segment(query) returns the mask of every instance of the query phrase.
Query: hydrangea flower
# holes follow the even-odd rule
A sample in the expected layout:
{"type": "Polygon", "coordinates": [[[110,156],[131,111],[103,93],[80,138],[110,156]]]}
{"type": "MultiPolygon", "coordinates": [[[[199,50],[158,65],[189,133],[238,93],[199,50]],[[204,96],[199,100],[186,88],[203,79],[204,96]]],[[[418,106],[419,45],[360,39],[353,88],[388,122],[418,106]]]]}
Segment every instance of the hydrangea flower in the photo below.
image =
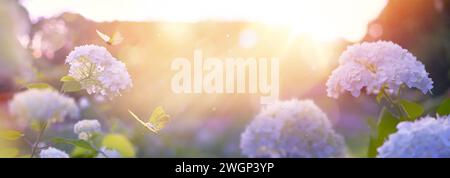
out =
{"type": "Polygon", "coordinates": [[[66,61],[70,66],[69,71],[69,75],[79,82],[81,83],[82,88],[86,90],[89,94],[99,94],[111,97],[119,95],[121,91],[132,87],[132,81],[124,63],[119,61],[110,54],[106,49],[106,48],[94,45],[85,45],[77,47],[67,56],[66,61]]]}
{"type": "Polygon", "coordinates": [[[121,158],[122,157],[120,153],[118,151],[106,148],[107,147],[103,147],[99,150],[103,153],[99,153],[96,158],[121,158]],[[106,154],[106,157],[105,156],[106,154]]]}
{"type": "Polygon", "coordinates": [[[33,120],[53,122],[57,122],[62,121],[66,117],[77,118],[79,115],[79,109],[74,99],[67,96],[63,95],[56,91],[51,89],[31,89],[15,94],[13,98],[9,103],[9,111],[12,115],[24,120],[28,121],[33,120]]]}
{"type": "Polygon", "coordinates": [[[414,122],[402,122],[397,125],[398,132],[390,135],[387,141],[382,146],[378,148],[378,157],[385,158],[426,158],[424,157],[433,158],[437,158],[450,157],[450,116],[434,118],[428,116],[414,122]]]}
{"type": "Polygon", "coordinates": [[[349,47],[342,54],[339,59],[339,67],[333,71],[327,82],[327,92],[329,97],[337,98],[340,93],[347,91],[356,97],[360,95],[361,90],[365,90],[367,94],[377,94],[384,87],[388,93],[395,94],[402,84],[410,88],[417,88],[425,94],[433,88],[433,83],[423,64],[416,59],[416,57],[398,45],[391,42],[382,41],[376,42],[365,42],[361,44],[356,44],[349,47]]]}
{"type": "Polygon", "coordinates": [[[51,147],[48,148],[43,150],[42,149],[39,155],[40,155],[40,158],[69,158],[69,155],[65,152],[55,148],[51,147]]]}
{"type": "Polygon", "coordinates": [[[247,127],[241,136],[240,146],[243,154],[252,157],[304,157],[308,158],[313,157],[345,157],[346,151],[344,140],[341,136],[334,131],[325,113],[320,110],[311,100],[304,100],[302,101],[294,100],[288,101],[280,101],[272,105],[269,105],[261,111],[247,127]]]}
{"type": "Polygon", "coordinates": [[[79,139],[86,140],[88,140],[93,133],[100,132],[101,130],[101,125],[98,120],[80,120],[82,121],[78,121],[74,126],[74,133],[78,134],[79,139]]]}

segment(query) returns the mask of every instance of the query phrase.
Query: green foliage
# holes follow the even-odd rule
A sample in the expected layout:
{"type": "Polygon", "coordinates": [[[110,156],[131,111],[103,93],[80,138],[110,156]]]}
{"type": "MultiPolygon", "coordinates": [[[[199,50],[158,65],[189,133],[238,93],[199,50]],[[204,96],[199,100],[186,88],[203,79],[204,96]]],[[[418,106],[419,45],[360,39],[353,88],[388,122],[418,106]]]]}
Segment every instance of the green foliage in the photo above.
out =
{"type": "Polygon", "coordinates": [[[91,146],[87,141],[81,140],[70,139],[58,138],[54,138],[53,137],[52,142],[57,143],[61,143],[73,145],[77,147],[81,147],[82,148],[93,152],[97,152],[96,149],[91,146]]]}
{"type": "Polygon", "coordinates": [[[369,145],[367,153],[367,157],[372,158],[376,157],[377,153],[377,149],[379,146],[378,141],[376,137],[371,135],[369,139],[369,145]]]}
{"type": "Polygon", "coordinates": [[[2,129],[1,131],[0,129],[0,138],[2,139],[9,140],[11,141],[16,140],[24,136],[24,134],[18,131],[14,130],[6,130],[2,129]]]}
{"type": "Polygon", "coordinates": [[[18,156],[19,152],[19,149],[15,148],[0,148],[0,158],[13,158],[17,156],[18,156]]]}
{"type": "Polygon", "coordinates": [[[118,151],[121,155],[123,157],[135,157],[136,155],[133,144],[130,142],[128,138],[123,135],[119,134],[109,134],[105,136],[102,141],[102,146],[107,147],[105,148],[112,149],[118,151]]]}
{"type": "Polygon", "coordinates": [[[441,103],[436,112],[441,116],[449,115],[450,113],[450,98],[445,99],[442,103],[441,103]]]}
{"type": "Polygon", "coordinates": [[[408,114],[408,120],[414,120],[421,116],[424,112],[424,108],[419,104],[403,99],[399,101],[402,108],[403,106],[404,111],[408,114]]]}
{"type": "Polygon", "coordinates": [[[381,104],[381,102],[383,98],[384,97],[383,92],[379,92],[376,97],[376,100],[378,104],[381,104]]]}
{"type": "Polygon", "coordinates": [[[73,77],[69,76],[64,76],[59,80],[62,82],[76,81],[73,77]]]}
{"type": "Polygon", "coordinates": [[[81,90],[82,88],[81,84],[72,77],[68,76],[65,76],[61,78],[60,81],[63,82],[62,89],[62,91],[67,92],[76,92],[81,90]]]}
{"type": "Polygon", "coordinates": [[[376,130],[371,130],[371,136],[369,142],[369,146],[367,154],[368,154],[368,157],[375,157],[377,153],[377,148],[381,146],[388,137],[391,134],[397,131],[396,127],[399,122],[399,119],[395,117],[392,113],[385,108],[384,107],[381,111],[376,130]]]}
{"type": "Polygon", "coordinates": [[[81,147],[75,146],[72,152],[71,153],[71,157],[74,158],[92,158],[97,157],[95,156],[99,153],[96,151],[94,151],[90,149],[86,149],[81,147]]]}
{"type": "Polygon", "coordinates": [[[26,88],[31,89],[54,89],[53,87],[46,83],[30,83],[32,84],[28,84],[27,83],[26,88]]]}

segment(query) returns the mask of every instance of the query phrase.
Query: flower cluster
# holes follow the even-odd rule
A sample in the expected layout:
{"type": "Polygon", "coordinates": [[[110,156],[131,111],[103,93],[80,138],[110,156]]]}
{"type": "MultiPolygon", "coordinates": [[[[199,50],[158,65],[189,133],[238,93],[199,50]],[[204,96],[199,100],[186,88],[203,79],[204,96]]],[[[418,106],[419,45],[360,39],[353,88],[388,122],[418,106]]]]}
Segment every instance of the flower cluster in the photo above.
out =
{"type": "Polygon", "coordinates": [[[433,87],[433,81],[429,78],[427,73],[423,64],[416,59],[416,57],[398,45],[391,42],[381,41],[377,42],[365,42],[361,44],[356,44],[349,47],[341,54],[339,61],[339,67],[332,72],[332,74],[326,84],[328,96],[336,98],[343,92],[348,91],[355,97],[359,96],[363,88],[369,94],[377,94],[383,87],[391,94],[395,94],[402,84],[410,88],[416,88],[425,93],[429,92],[433,87]]]}
{"type": "Polygon", "coordinates": [[[428,116],[414,122],[402,122],[397,125],[397,132],[389,136],[389,138],[378,150],[378,157],[384,158],[393,157],[416,158],[423,158],[428,157],[433,158],[450,157],[450,116],[434,118],[428,116]]]}
{"type": "Polygon", "coordinates": [[[65,152],[55,148],[51,147],[48,148],[43,150],[41,150],[40,155],[39,153],[40,158],[69,158],[69,155],[65,152]]]}
{"type": "Polygon", "coordinates": [[[83,46],[77,47],[66,57],[66,63],[70,64],[69,76],[74,77],[89,94],[93,94],[97,93],[103,95],[111,97],[118,95],[120,95],[120,91],[130,88],[132,85],[132,81],[124,63],[119,61],[110,54],[106,49],[106,48],[94,45],[87,45],[83,46]]]}
{"type": "Polygon", "coordinates": [[[50,89],[31,89],[15,94],[12,100],[9,104],[9,111],[13,116],[17,116],[19,119],[23,119],[27,121],[33,120],[53,122],[59,122],[63,120],[66,116],[73,118],[77,118],[79,115],[79,109],[74,99],[61,94],[54,90],[50,89]]]}
{"type": "Polygon", "coordinates": [[[93,133],[96,133],[101,131],[101,125],[98,120],[80,120],[82,121],[78,121],[74,126],[74,133],[78,134],[79,139],[86,140],[87,140],[91,137],[93,133]]]}
{"type": "Polygon", "coordinates": [[[242,133],[240,146],[244,155],[251,157],[346,157],[345,144],[343,138],[334,131],[325,113],[320,110],[311,100],[298,101],[298,100],[282,101],[269,106],[263,110],[256,117],[247,127],[245,131],[242,133]]]}

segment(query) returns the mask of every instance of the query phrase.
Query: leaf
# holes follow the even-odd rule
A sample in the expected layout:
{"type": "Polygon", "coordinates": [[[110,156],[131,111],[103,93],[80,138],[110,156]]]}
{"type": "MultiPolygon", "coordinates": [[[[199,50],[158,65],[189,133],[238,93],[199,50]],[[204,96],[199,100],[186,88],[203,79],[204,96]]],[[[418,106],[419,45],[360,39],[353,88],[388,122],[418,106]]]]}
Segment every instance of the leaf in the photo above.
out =
{"type": "Polygon", "coordinates": [[[378,139],[374,136],[370,136],[369,139],[369,148],[367,154],[367,155],[369,158],[373,158],[377,156],[377,146],[378,148],[377,143],[378,145],[377,140],[378,139]]]}
{"type": "Polygon", "coordinates": [[[46,83],[30,83],[32,84],[28,84],[27,83],[26,88],[31,89],[53,89],[53,87],[46,83]]]}
{"type": "Polygon", "coordinates": [[[450,114],[450,98],[448,98],[444,100],[439,106],[436,112],[441,116],[445,116],[450,114]]]}
{"type": "Polygon", "coordinates": [[[43,127],[45,123],[41,121],[37,120],[32,120],[30,126],[33,131],[40,132],[43,127]]]}
{"type": "Polygon", "coordinates": [[[63,83],[62,90],[65,92],[76,92],[81,90],[82,88],[81,84],[77,81],[67,81],[63,83]]]}
{"type": "Polygon", "coordinates": [[[10,141],[16,140],[24,136],[24,134],[18,131],[14,130],[1,130],[0,133],[0,138],[7,140],[11,140],[10,141]]]}
{"type": "Polygon", "coordinates": [[[75,146],[72,152],[71,153],[71,157],[74,158],[93,158],[97,156],[98,152],[97,151],[89,150],[91,149],[86,149],[81,147],[75,146]]]}
{"type": "Polygon", "coordinates": [[[12,158],[16,157],[19,153],[19,149],[15,148],[0,148],[0,158],[12,158]]]}
{"type": "Polygon", "coordinates": [[[378,122],[376,134],[375,136],[371,136],[368,151],[368,156],[371,157],[375,157],[377,152],[377,148],[381,146],[388,137],[391,134],[397,131],[396,127],[399,122],[399,119],[397,118],[385,108],[383,107],[381,111],[380,116],[378,122]]]}
{"type": "Polygon", "coordinates": [[[135,157],[136,154],[134,148],[133,144],[129,141],[129,139],[123,135],[119,134],[109,134],[105,136],[102,141],[102,146],[107,147],[105,148],[112,149],[118,151],[121,155],[123,157],[135,157]]]}
{"type": "Polygon", "coordinates": [[[76,81],[76,79],[70,76],[64,76],[59,80],[62,82],[76,81]]]}
{"type": "Polygon", "coordinates": [[[400,104],[404,109],[406,111],[408,115],[408,119],[410,120],[414,120],[419,117],[424,113],[424,108],[419,104],[403,99],[401,101],[400,99],[400,104]]]}
{"type": "Polygon", "coordinates": [[[378,104],[380,104],[384,96],[382,92],[379,92],[377,96],[376,95],[376,100],[378,104]]]}
{"type": "Polygon", "coordinates": [[[376,131],[377,124],[376,119],[372,117],[368,117],[367,119],[366,117],[366,121],[368,125],[371,130],[372,131],[376,131]]]}
{"type": "Polygon", "coordinates": [[[92,147],[89,143],[83,140],[68,139],[60,138],[54,138],[53,137],[52,142],[57,143],[63,143],[72,145],[83,148],[90,151],[96,152],[96,149],[92,147]]]}
{"type": "Polygon", "coordinates": [[[397,129],[396,127],[399,122],[399,119],[395,117],[392,113],[387,110],[388,109],[383,108],[379,119],[378,128],[378,134],[377,136],[379,141],[383,142],[386,140],[389,135],[397,131],[397,129]]]}
{"type": "Polygon", "coordinates": [[[29,158],[32,156],[30,154],[26,154],[24,155],[16,156],[16,158],[29,158]]]}

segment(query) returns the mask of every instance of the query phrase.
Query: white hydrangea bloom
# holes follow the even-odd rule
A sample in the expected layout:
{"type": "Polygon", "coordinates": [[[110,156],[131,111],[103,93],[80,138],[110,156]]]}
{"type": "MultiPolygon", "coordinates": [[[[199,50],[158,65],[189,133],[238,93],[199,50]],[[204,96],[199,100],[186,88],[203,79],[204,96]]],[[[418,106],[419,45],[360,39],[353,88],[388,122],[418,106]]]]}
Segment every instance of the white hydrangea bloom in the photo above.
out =
{"type": "Polygon", "coordinates": [[[398,45],[391,42],[382,41],[376,42],[365,42],[361,44],[356,44],[349,47],[342,54],[339,59],[339,66],[332,73],[326,84],[327,86],[327,92],[329,97],[337,98],[340,93],[347,91],[356,97],[360,95],[361,90],[365,90],[369,94],[377,94],[384,86],[387,92],[392,94],[397,92],[399,88],[403,84],[411,88],[417,88],[425,94],[433,88],[433,83],[425,69],[424,65],[416,59],[416,57],[398,45]]]}
{"type": "Polygon", "coordinates": [[[51,147],[48,148],[43,150],[41,150],[40,155],[39,153],[40,158],[69,158],[69,155],[65,152],[55,148],[51,147]]]}
{"type": "Polygon", "coordinates": [[[14,116],[18,117],[18,119],[23,119],[27,121],[34,120],[54,122],[62,121],[66,117],[77,118],[79,115],[79,109],[74,99],[67,96],[63,95],[56,91],[51,89],[31,89],[15,94],[13,98],[9,103],[9,112],[14,116]]]}
{"type": "Polygon", "coordinates": [[[414,122],[402,122],[397,125],[398,132],[390,135],[387,141],[382,146],[378,148],[378,157],[385,158],[444,158],[450,158],[450,116],[441,117],[436,119],[428,116],[414,122]]]}
{"type": "Polygon", "coordinates": [[[332,126],[325,113],[320,110],[311,100],[304,100],[302,101],[294,100],[288,101],[280,101],[263,109],[247,127],[241,136],[240,146],[243,154],[252,157],[303,157],[307,158],[314,157],[346,157],[346,152],[345,143],[343,138],[333,130],[332,126]]]}
{"type": "Polygon", "coordinates": [[[69,76],[75,78],[89,94],[99,94],[111,97],[119,95],[121,91],[132,87],[132,81],[124,63],[119,61],[108,52],[106,48],[94,45],[85,45],[77,47],[67,56],[66,61],[70,66],[69,72],[69,76]]]}
{"type": "Polygon", "coordinates": [[[118,151],[106,148],[107,147],[103,147],[99,150],[103,153],[99,153],[96,158],[121,158],[122,157],[120,153],[118,151]],[[106,157],[105,156],[106,154],[106,157]]]}
{"type": "Polygon", "coordinates": [[[79,138],[80,139],[84,140],[88,140],[90,136],[94,133],[102,131],[101,130],[101,125],[98,120],[80,120],[82,121],[78,121],[74,126],[74,133],[78,134],[79,138]]]}

